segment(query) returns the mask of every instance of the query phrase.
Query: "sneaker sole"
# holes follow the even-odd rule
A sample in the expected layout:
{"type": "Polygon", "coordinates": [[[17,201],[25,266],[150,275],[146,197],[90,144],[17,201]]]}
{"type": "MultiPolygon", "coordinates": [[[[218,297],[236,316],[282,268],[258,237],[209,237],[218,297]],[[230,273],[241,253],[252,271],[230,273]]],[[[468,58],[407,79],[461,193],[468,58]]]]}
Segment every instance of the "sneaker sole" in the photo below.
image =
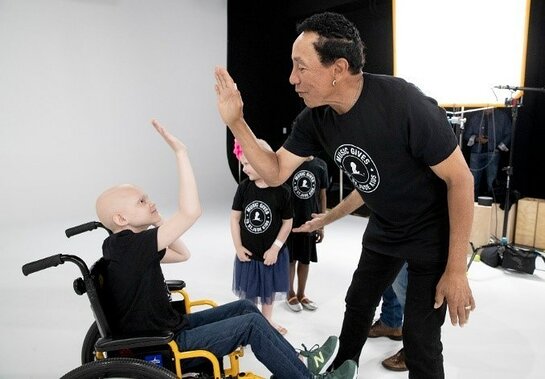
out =
{"type": "Polygon", "coordinates": [[[384,335],[368,335],[368,338],[377,338],[386,337],[392,340],[396,341],[400,341],[404,338],[402,336],[384,335]]]}
{"type": "Polygon", "coordinates": [[[352,379],[357,379],[358,373],[358,368],[356,368],[354,375],[352,379]]]}
{"type": "Polygon", "coordinates": [[[408,370],[408,368],[398,368],[390,366],[389,366],[386,364],[382,363],[382,366],[386,369],[390,371],[399,372],[409,371],[408,370]]]}

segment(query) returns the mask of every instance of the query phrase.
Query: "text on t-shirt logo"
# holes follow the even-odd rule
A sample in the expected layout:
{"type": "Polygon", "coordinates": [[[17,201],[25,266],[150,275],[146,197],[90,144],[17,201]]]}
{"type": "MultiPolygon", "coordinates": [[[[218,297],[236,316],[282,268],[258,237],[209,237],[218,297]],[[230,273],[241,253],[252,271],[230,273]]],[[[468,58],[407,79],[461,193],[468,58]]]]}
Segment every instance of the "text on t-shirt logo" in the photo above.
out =
{"type": "Polygon", "coordinates": [[[334,161],[347,175],[357,190],[366,193],[370,193],[376,190],[380,183],[380,177],[376,165],[368,154],[362,149],[351,144],[342,144],[336,150],[334,156],[334,161]]]}

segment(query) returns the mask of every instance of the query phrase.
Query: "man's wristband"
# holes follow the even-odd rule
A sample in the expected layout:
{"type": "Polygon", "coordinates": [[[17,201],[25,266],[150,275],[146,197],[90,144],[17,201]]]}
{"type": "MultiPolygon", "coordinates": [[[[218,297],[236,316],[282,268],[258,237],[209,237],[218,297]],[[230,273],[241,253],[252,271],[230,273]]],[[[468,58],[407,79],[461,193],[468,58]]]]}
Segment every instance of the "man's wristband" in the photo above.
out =
{"type": "Polygon", "coordinates": [[[278,239],[275,239],[274,243],[273,241],[273,245],[274,245],[281,249],[283,247],[284,243],[278,239]]]}

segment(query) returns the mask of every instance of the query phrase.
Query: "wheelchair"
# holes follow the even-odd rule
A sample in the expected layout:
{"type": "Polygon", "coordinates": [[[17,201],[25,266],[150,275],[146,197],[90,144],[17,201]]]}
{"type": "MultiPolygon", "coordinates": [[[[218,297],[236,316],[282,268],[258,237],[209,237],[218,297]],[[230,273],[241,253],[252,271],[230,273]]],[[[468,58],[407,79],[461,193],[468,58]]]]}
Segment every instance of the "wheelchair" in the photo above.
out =
{"type": "MultiPolygon", "coordinates": [[[[113,336],[105,313],[101,303],[101,292],[103,281],[103,274],[106,263],[102,257],[89,269],[85,262],[76,255],[57,254],[22,265],[22,269],[24,276],[69,262],[78,266],[82,276],[74,279],[73,288],[77,295],[87,294],[95,321],[91,325],[84,338],[81,355],[82,365],[65,374],[61,379],[110,378],[138,378],[161,379],[165,378],[212,379],[265,379],[253,373],[240,371],[239,360],[244,354],[244,349],[240,347],[228,355],[229,367],[223,368],[223,357],[218,358],[208,351],[204,350],[180,351],[171,330],[152,335],[138,335],[120,338],[113,336]]],[[[190,313],[192,307],[203,306],[215,307],[216,303],[207,299],[192,301],[185,288],[185,282],[180,280],[168,280],[167,285],[172,294],[182,299],[171,303],[178,312],[190,313]]],[[[67,237],[100,228],[110,231],[99,222],[90,222],[70,228],[65,231],[67,237]]]]}

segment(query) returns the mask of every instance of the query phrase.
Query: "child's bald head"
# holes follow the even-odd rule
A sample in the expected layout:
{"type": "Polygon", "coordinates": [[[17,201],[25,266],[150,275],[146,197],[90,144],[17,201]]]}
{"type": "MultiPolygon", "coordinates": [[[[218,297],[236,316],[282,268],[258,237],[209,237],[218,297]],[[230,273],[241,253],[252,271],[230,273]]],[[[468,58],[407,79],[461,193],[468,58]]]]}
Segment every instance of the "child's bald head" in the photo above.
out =
{"type": "Polygon", "coordinates": [[[114,232],[124,225],[123,217],[134,198],[139,196],[142,191],[133,185],[129,184],[122,184],[110,188],[106,190],[97,198],[96,205],[96,211],[99,221],[107,228],[114,232]]]}

